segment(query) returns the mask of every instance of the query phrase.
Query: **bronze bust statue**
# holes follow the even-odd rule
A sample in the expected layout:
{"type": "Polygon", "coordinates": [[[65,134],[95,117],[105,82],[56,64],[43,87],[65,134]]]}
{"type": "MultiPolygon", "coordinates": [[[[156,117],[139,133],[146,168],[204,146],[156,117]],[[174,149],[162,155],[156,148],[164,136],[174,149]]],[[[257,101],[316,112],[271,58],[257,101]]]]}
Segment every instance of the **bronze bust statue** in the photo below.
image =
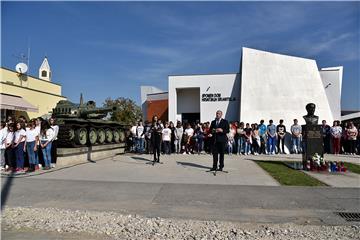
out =
{"type": "Polygon", "coordinates": [[[319,117],[315,115],[314,114],[316,106],[314,103],[310,103],[306,105],[307,115],[303,116],[304,119],[306,123],[306,125],[318,125],[318,121],[319,117]]]}

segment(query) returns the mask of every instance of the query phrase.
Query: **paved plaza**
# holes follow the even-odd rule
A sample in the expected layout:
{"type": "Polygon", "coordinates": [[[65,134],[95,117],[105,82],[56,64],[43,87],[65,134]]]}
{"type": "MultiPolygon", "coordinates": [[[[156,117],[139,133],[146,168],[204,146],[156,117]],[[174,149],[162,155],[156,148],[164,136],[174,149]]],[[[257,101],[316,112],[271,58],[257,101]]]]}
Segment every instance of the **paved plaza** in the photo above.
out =
{"type": "Polygon", "coordinates": [[[61,179],[65,180],[69,179],[73,180],[96,181],[130,182],[159,183],[201,184],[239,185],[274,186],[280,186],[277,182],[253,161],[235,155],[231,156],[226,156],[225,168],[229,173],[218,172],[216,177],[211,173],[207,172],[212,165],[212,159],[210,155],[162,155],[161,160],[162,164],[152,165],[152,155],[141,155],[129,154],[127,155],[119,155],[114,158],[76,166],[47,173],[33,176],[34,179],[61,179]]]}
{"type": "MultiPolygon", "coordinates": [[[[30,209],[34,207],[40,209],[43,214],[53,208],[74,211],[93,211],[101,213],[112,212],[125,216],[135,214],[148,218],[182,219],[228,221],[244,224],[285,224],[327,226],[336,225],[349,226],[355,222],[347,222],[336,214],[336,212],[358,212],[360,204],[360,187],[354,180],[359,182],[359,175],[350,173],[339,174],[309,173],[315,177],[324,180],[330,187],[299,187],[282,186],[254,162],[260,160],[300,161],[300,155],[261,156],[225,156],[225,169],[228,173],[218,172],[216,176],[207,171],[212,165],[211,155],[178,155],[162,156],[161,160],[163,164],[152,165],[152,156],[148,155],[126,154],[103,160],[45,171],[41,171],[27,175],[18,175],[14,177],[2,176],[2,206],[11,209],[20,207],[30,209]],[[342,187],[331,187],[331,182],[341,183],[342,187]]],[[[95,236],[89,237],[80,233],[75,235],[59,234],[47,235],[37,231],[17,230],[11,228],[2,233],[9,239],[47,239],[47,237],[58,239],[101,239],[95,236]]],[[[343,157],[344,161],[358,163],[360,157],[343,157]]]]}
{"type": "MultiPolygon", "coordinates": [[[[114,210],[121,212],[132,212],[152,216],[229,220],[235,221],[284,222],[288,221],[301,222],[311,218],[316,222],[326,222],[330,223],[340,221],[332,213],[336,211],[358,211],[360,202],[359,186],[347,186],[342,178],[349,178],[350,173],[330,175],[342,181],[342,188],[326,187],[288,187],[282,186],[252,160],[277,160],[284,159],[296,161],[300,159],[297,155],[267,156],[225,156],[225,168],[229,173],[218,172],[216,176],[206,171],[212,166],[211,155],[178,155],[162,156],[161,160],[163,164],[151,165],[151,155],[144,155],[126,154],[103,160],[45,172],[40,172],[30,176],[26,175],[10,178],[2,177],[2,188],[7,187],[6,205],[14,206],[54,207],[75,209],[114,210]]],[[[360,160],[356,157],[350,157],[351,162],[360,160]]],[[[359,180],[359,174],[354,174],[355,179],[359,180]]],[[[316,177],[319,173],[312,173],[316,177]]]]}
{"type": "MultiPolygon", "coordinates": [[[[29,174],[18,174],[14,177],[30,177],[33,179],[43,179],[72,180],[127,182],[194,184],[240,185],[259,186],[279,186],[279,183],[274,179],[265,171],[256,164],[256,161],[277,161],[298,162],[302,161],[300,154],[294,155],[260,155],[256,156],[252,155],[225,155],[225,170],[230,173],[217,172],[216,178],[212,173],[207,172],[212,165],[212,157],[208,154],[192,155],[174,154],[161,156],[162,164],[152,165],[152,155],[142,154],[125,154],[97,161],[90,161],[85,164],[76,164],[65,167],[56,168],[49,171],[42,171],[29,174]]],[[[360,175],[351,172],[339,173],[317,172],[304,172],[332,187],[345,187],[360,188],[360,175]]],[[[360,164],[360,156],[356,156],[342,155],[338,156],[332,155],[325,155],[326,161],[342,161],[356,164],[360,164]]]]}

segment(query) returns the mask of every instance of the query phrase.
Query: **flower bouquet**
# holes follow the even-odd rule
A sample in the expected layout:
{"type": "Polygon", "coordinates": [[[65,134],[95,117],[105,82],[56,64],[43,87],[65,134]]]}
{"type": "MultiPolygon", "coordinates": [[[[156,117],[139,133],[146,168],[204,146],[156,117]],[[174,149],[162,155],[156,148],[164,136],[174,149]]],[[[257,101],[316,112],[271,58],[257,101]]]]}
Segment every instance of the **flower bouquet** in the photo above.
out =
{"type": "Polygon", "coordinates": [[[327,164],[324,160],[324,158],[317,153],[316,153],[312,156],[311,160],[310,169],[311,170],[323,171],[328,169],[327,164]]]}

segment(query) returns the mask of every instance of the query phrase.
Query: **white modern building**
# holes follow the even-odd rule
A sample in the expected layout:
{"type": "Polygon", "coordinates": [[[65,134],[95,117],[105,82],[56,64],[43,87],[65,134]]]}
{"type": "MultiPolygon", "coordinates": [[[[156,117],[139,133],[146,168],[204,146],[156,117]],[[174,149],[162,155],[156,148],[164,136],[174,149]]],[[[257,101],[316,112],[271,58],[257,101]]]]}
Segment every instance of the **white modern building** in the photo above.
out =
{"type": "Polygon", "coordinates": [[[239,118],[240,95],[241,91],[240,84],[240,74],[235,73],[231,74],[196,75],[176,76],[169,76],[169,120],[191,121],[190,122],[198,120],[202,122],[210,121],[214,118],[216,109],[221,109],[224,113],[224,118],[231,120],[238,120],[239,118]]]}
{"type": "MultiPolygon", "coordinates": [[[[316,104],[315,115],[319,115],[319,120],[326,119],[328,123],[340,118],[340,104],[343,67],[336,67],[319,69],[315,60],[273,53],[243,47],[242,51],[241,62],[239,73],[221,74],[169,75],[168,80],[168,121],[193,121],[198,120],[202,122],[214,120],[216,110],[221,109],[224,113],[224,117],[230,121],[241,121],[251,123],[256,123],[263,119],[267,122],[269,119],[273,119],[276,125],[281,118],[288,128],[296,117],[301,125],[305,123],[302,116],[306,114],[305,105],[311,102],[316,104]]],[[[146,101],[146,92],[142,87],[142,101],[146,101]]]]}
{"type": "Polygon", "coordinates": [[[260,117],[266,120],[273,119],[276,125],[280,119],[284,119],[285,125],[289,126],[293,123],[293,119],[298,119],[300,124],[305,124],[302,116],[306,114],[305,105],[311,102],[316,104],[316,109],[315,113],[319,118],[320,121],[324,119],[331,123],[334,119],[318,68],[315,60],[272,53],[247,48],[243,48],[241,66],[241,93],[240,116],[241,121],[252,123],[259,122],[260,117]]]}
{"type": "Polygon", "coordinates": [[[322,68],[320,71],[320,75],[323,82],[324,87],[331,110],[334,119],[340,120],[341,118],[341,103],[340,99],[341,99],[343,68],[342,66],[338,66],[340,67],[336,67],[322,68]]]}

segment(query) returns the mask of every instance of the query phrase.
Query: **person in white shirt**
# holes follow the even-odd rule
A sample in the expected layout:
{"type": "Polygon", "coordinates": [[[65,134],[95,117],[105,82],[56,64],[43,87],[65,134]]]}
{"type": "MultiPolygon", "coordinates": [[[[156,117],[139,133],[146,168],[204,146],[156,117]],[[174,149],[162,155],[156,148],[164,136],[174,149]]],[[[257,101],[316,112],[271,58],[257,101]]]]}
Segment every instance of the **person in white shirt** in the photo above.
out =
{"type": "Polygon", "coordinates": [[[15,159],[13,146],[14,140],[14,124],[12,123],[8,123],[7,127],[7,131],[5,139],[5,166],[6,170],[11,169],[9,170],[15,171],[15,159]]]}
{"type": "Polygon", "coordinates": [[[187,123],[186,126],[186,128],[184,132],[185,147],[185,151],[184,154],[188,154],[193,153],[192,143],[191,141],[194,134],[194,129],[192,128],[191,127],[190,123],[187,123]]]}
{"type": "Polygon", "coordinates": [[[132,126],[130,130],[131,136],[131,141],[132,145],[130,147],[130,151],[135,152],[136,150],[136,130],[137,126],[135,125],[133,126],[132,126]]]}
{"type": "Polygon", "coordinates": [[[136,128],[136,146],[136,152],[139,153],[143,153],[144,151],[144,140],[145,136],[144,127],[142,122],[141,119],[138,123],[138,126],[136,128]]]}
{"type": "Polygon", "coordinates": [[[6,147],[5,146],[5,142],[7,134],[7,132],[6,123],[3,121],[1,121],[0,128],[0,170],[4,170],[5,168],[5,151],[6,147]]]}
{"type": "Polygon", "coordinates": [[[16,172],[20,172],[24,171],[24,148],[26,136],[25,128],[25,124],[20,122],[16,123],[16,128],[13,147],[15,151],[16,161],[16,172]]]}
{"type": "Polygon", "coordinates": [[[40,142],[41,127],[43,119],[40,117],[35,120],[35,129],[38,136],[38,139],[36,143],[37,149],[37,151],[35,151],[35,159],[36,163],[35,170],[37,170],[42,166],[41,163],[43,163],[43,158],[42,153],[40,149],[41,149],[40,142]]]}
{"type": "Polygon", "coordinates": [[[42,124],[41,128],[40,141],[40,145],[42,150],[44,161],[44,170],[49,170],[51,167],[51,150],[52,142],[54,138],[55,134],[54,130],[52,129],[50,125],[47,121],[43,121],[42,124]]]}
{"type": "Polygon", "coordinates": [[[35,171],[37,165],[36,160],[35,151],[36,153],[38,149],[37,147],[37,143],[39,139],[38,133],[35,128],[36,127],[35,122],[33,120],[28,123],[28,127],[26,130],[26,139],[24,149],[27,152],[29,160],[29,169],[26,171],[29,172],[35,171]]]}
{"type": "Polygon", "coordinates": [[[295,153],[299,153],[303,150],[301,150],[301,145],[302,129],[301,125],[298,124],[298,120],[297,119],[293,119],[294,123],[291,127],[292,141],[292,152],[295,153]]]}
{"type": "Polygon", "coordinates": [[[236,133],[235,129],[234,129],[232,124],[230,122],[229,127],[229,133],[227,133],[228,145],[227,143],[228,150],[228,154],[231,155],[232,155],[233,151],[234,139],[234,137],[236,133]]]}
{"type": "Polygon", "coordinates": [[[54,130],[54,138],[52,142],[51,153],[51,167],[54,168],[55,168],[57,160],[57,143],[59,130],[59,126],[56,123],[56,119],[52,117],[49,121],[52,129],[54,130]]]}
{"type": "Polygon", "coordinates": [[[340,152],[340,142],[342,135],[342,129],[340,125],[340,121],[336,120],[333,123],[333,125],[330,130],[330,131],[332,138],[333,150],[335,155],[338,155],[340,152]]]}
{"type": "Polygon", "coordinates": [[[144,131],[145,139],[145,147],[144,151],[148,154],[152,154],[151,136],[151,123],[149,121],[145,121],[144,131]]]}
{"type": "Polygon", "coordinates": [[[353,122],[349,122],[347,132],[346,132],[349,149],[349,154],[351,155],[355,155],[356,153],[356,142],[358,134],[358,130],[355,126],[353,122]]]}
{"type": "Polygon", "coordinates": [[[165,127],[162,131],[162,139],[164,147],[164,152],[165,154],[169,154],[170,156],[171,152],[171,128],[170,130],[169,125],[166,121],[165,123],[165,127]]]}
{"type": "Polygon", "coordinates": [[[181,145],[183,133],[184,132],[183,127],[180,121],[178,121],[177,124],[175,131],[175,142],[174,140],[175,147],[175,151],[178,155],[180,153],[181,149],[181,145]]]}

